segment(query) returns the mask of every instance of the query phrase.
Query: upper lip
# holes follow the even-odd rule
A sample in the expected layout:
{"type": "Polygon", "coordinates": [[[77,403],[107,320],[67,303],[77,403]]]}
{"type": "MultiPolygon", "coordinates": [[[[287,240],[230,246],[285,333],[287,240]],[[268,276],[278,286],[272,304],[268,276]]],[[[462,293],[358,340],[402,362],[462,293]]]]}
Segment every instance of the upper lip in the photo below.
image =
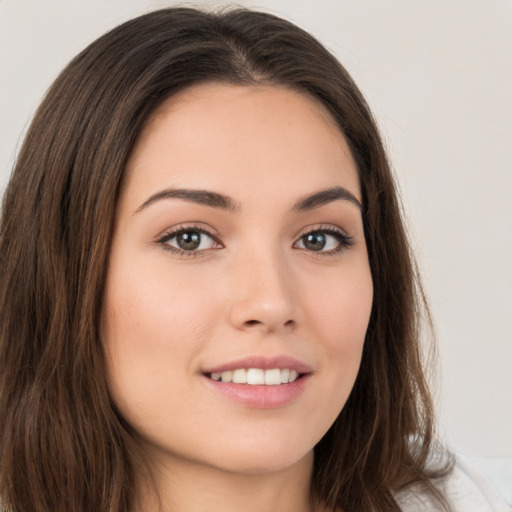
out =
{"type": "Polygon", "coordinates": [[[203,370],[203,373],[221,373],[225,371],[232,371],[238,369],[243,369],[256,368],[265,370],[277,368],[282,369],[289,369],[294,370],[301,374],[311,373],[312,369],[310,366],[291,356],[283,355],[275,356],[271,357],[259,355],[253,355],[227,362],[216,366],[208,367],[203,370]]]}

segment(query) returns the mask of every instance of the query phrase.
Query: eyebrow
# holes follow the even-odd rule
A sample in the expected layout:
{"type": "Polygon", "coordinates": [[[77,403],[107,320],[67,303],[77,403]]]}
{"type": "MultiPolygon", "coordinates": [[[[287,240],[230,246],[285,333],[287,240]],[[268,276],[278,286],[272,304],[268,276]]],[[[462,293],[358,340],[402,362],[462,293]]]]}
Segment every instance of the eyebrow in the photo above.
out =
{"type": "Polygon", "coordinates": [[[302,212],[311,210],[337,200],[346,200],[356,205],[360,209],[362,210],[362,204],[350,191],[340,186],[327,188],[301,198],[297,201],[292,209],[292,211],[302,212]]]}
{"type": "MultiPolygon", "coordinates": [[[[240,205],[230,197],[221,193],[198,189],[167,188],[152,195],[141,205],[137,208],[136,212],[143,210],[158,201],[166,199],[181,199],[202,205],[234,212],[240,210],[240,205]]],[[[340,186],[327,188],[300,198],[296,202],[292,208],[292,211],[299,212],[308,211],[337,200],[346,200],[354,204],[360,209],[363,209],[360,201],[348,190],[340,186]]]]}
{"type": "Polygon", "coordinates": [[[210,191],[198,189],[179,189],[169,188],[158,192],[149,197],[136,211],[136,213],[146,208],[157,201],[165,199],[182,199],[202,205],[232,211],[237,211],[240,207],[233,199],[226,195],[210,191]]]}

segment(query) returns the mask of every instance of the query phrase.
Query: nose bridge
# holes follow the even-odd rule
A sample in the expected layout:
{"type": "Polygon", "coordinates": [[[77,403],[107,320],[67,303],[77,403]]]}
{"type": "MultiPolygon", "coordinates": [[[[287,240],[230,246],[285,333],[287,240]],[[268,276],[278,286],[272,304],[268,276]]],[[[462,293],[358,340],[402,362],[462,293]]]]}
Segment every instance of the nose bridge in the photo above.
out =
{"type": "Polygon", "coordinates": [[[295,298],[293,291],[293,282],[290,269],[285,256],[278,248],[266,245],[256,249],[239,251],[233,264],[233,290],[230,315],[232,324],[238,328],[257,328],[269,331],[277,330],[284,327],[289,328],[297,322],[295,298]]]}

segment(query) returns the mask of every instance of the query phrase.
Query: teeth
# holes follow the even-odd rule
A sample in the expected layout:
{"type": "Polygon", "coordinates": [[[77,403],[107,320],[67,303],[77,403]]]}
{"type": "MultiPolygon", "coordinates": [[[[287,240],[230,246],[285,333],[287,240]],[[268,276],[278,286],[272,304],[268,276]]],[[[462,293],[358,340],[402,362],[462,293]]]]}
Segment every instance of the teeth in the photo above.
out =
{"type": "Polygon", "coordinates": [[[226,371],[221,373],[221,378],[222,382],[231,382],[232,380],[232,372],[230,371],[226,371]]]}
{"type": "Polygon", "coordinates": [[[242,384],[247,383],[247,373],[245,369],[238,369],[233,371],[232,380],[233,384],[234,383],[242,384]]]}
{"type": "Polygon", "coordinates": [[[277,368],[265,370],[258,368],[250,368],[248,369],[237,369],[233,371],[216,372],[211,373],[210,377],[212,380],[225,382],[227,383],[231,382],[239,384],[258,385],[279,385],[293,382],[299,377],[299,373],[295,370],[289,369],[288,368],[282,369],[277,368]]]}
{"type": "Polygon", "coordinates": [[[265,373],[262,369],[252,368],[247,370],[247,384],[252,385],[262,385],[266,383],[265,380],[265,373]]]}
{"type": "Polygon", "coordinates": [[[271,369],[265,371],[265,385],[280,385],[281,383],[281,371],[278,369],[271,369]]]}

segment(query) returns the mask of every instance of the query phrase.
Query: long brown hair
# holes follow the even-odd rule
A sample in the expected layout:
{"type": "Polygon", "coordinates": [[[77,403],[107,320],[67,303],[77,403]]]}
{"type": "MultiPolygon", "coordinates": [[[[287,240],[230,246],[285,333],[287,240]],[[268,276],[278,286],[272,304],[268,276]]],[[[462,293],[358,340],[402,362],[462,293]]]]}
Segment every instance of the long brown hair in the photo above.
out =
{"type": "Polygon", "coordinates": [[[288,22],[268,14],[238,9],[211,14],[188,8],[168,8],[128,21],[91,44],[66,67],[45,96],[29,129],[4,198],[0,232],[0,495],[7,510],[15,512],[128,511],[134,502],[131,493],[138,462],[132,455],[136,440],[111,403],[107,387],[99,323],[117,197],[126,164],[138,135],[149,117],[166,98],[195,83],[217,81],[238,84],[280,84],[309,95],[326,106],[346,138],[357,163],[364,203],[363,220],[374,286],[374,301],[359,373],[353,391],[338,418],[316,447],[311,495],[331,509],[385,511],[400,510],[394,495],[411,484],[421,484],[435,494],[431,479],[447,473],[448,468],[426,469],[433,442],[433,408],[421,364],[418,323],[422,300],[406,238],[393,179],[376,125],[363,97],[344,68],[312,36],[288,22]]]}

